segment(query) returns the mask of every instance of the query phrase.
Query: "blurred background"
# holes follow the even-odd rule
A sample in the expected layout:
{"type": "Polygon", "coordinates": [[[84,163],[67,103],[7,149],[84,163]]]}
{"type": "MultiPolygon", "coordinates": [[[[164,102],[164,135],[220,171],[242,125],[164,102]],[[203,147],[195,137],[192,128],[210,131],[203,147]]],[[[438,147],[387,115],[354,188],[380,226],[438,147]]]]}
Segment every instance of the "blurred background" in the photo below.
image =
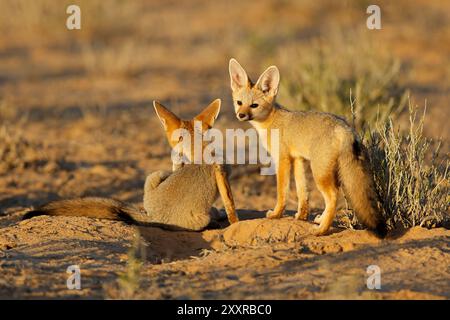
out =
{"type": "MultiPolygon", "coordinates": [[[[381,9],[382,30],[368,30],[366,25],[368,1],[284,0],[148,1],[100,1],[0,0],[0,211],[7,212],[60,197],[95,195],[108,196],[140,203],[145,174],[153,170],[170,168],[169,149],[152,107],[152,100],[157,99],[184,118],[190,118],[217,97],[223,99],[222,111],[217,124],[218,128],[248,127],[235,120],[230,99],[228,60],[234,56],[246,69],[254,81],[268,65],[276,64],[282,74],[278,102],[293,110],[317,109],[351,117],[350,100],[354,103],[357,127],[374,126],[377,118],[393,117],[401,130],[407,129],[408,115],[405,111],[410,102],[421,110],[427,106],[424,134],[431,138],[443,138],[443,151],[448,152],[449,128],[450,60],[450,2],[437,0],[395,1],[376,1],[381,9]],[[81,8],[81,30],[66,30],[66,7],[75,3],[81,8]]],[[[275,200],[275,192],[272,178],[241,176],[235,187],[240,207],[268,209],[269,203],[258,201],[269,194],[270,204],[275,200]]]]}

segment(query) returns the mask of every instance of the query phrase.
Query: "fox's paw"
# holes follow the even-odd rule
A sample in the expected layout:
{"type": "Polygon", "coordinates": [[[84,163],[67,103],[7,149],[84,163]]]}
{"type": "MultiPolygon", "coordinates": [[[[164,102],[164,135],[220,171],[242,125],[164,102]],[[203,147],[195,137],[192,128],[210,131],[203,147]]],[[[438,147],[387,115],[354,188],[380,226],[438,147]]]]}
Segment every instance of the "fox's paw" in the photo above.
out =
{"type": "Polygon", "coordinates": [[[318,236],[322,236],[327,234],[329,230],[329,228],[324,228],[320,226],[315,226],[317,227],[314,227],[313,231],[313,235],[318,236]]]}
{"type": "Polygon", "coordinates": [[[302,209],[302,210],[297,211],[294,217],[295,217],[296,220],[304,220],[306,221],[308,217],[308,211],[307,209],[305,210],[302,209]]]}
{"type": "Polygon", "coordinates": [[[317,215],[314,219],[314,223],[319,224],[321,223],[322,219],[322,214],[317,215]]]}
{"type": "Polygon", "coordinates": [[[277,212],[273,210],[268,210],[266,214],[266,217],[270,219],[278,219],[282,217],[282,212],[277,212]]]}
{"type": "Polygon", "coordinates": [[[239,219],[236,217],[229,217],[228,220],[230,224],[233,224],[239,222],[239,219]]]}

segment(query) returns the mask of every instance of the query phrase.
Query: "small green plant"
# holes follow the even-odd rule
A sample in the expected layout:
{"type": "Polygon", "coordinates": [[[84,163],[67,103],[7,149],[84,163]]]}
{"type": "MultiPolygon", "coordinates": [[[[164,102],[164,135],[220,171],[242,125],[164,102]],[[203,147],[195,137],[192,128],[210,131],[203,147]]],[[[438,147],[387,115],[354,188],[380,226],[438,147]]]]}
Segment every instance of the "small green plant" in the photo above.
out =
{"type": "Polygon", "coordinates": [[[141,280],[141,271],[143,266],[143,262],[137,257],[140,252],[141,257],[144,256],[143,251],[143,246],[140,239],[140,235],[138,231],[136,232],[132,246],[128,253],[128,257],[127,266],[125,272],[119,275],[118,284],[120,289],[120,293],[122,297],[127,298],[131,298],[136,293],[140,286],[141,280]]]}
{"type": "Polygon", "coordinates": [[[432,149],[432,140],[423,136],[423,128],[425,117],[425,111],[421,118],[417,119],[417,110],[409,102],[409,129],[406,135],[395,129],[395,123],[391,118],[384,122],[378,122],[365,141],[369,154],[370,163],[374,178],[376,190],[380,200],[382,209],[388,224],[392,228],[400,226],[407,228],[415,226],[434,227],[443,225],[449,221],[449,162],[448,155],[440,155],[440,142],[432,149]]]}

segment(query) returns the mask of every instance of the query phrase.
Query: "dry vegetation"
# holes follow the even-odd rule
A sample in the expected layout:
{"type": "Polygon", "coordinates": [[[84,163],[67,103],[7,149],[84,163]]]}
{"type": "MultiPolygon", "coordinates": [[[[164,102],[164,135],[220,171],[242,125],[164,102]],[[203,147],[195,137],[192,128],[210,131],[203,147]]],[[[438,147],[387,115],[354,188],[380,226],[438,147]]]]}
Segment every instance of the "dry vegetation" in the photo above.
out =
{"type": "Polygon", "coordinates": [[[400,62],[387,53],[373,48],[374,44],[368,41],[364,34],[338,33],[314,43],[306,53],[299,49],[293,49],[295,54],[285,53],[284,63],[287,71],[283,76],[282,86],[280,92],[280,101],[294,109],[307,110],[319,110],[346,116],[349,120],[351,113],[349,97],[350,93],[354,102],[353,106],[357,121],[355,125],[360,130],[365,129],[368,124],[374,124],[376,119],[383,122],[390,116],[395,118],[405,109],[407,93],[405,88],[400,87],[399,81],[401,70],[400,62]],[[298,57],[293,64],[292,57],[298,57]]]}
{"type": "Polygon", "coordinates": [[[127,266],[125,270],[119,277],[117,281],[118,286],[118,290],[114,293],[114,286],[111,290],[113,291],[112,295],[119,294],[121,299],[129,299],[133,297],[137,292],[140,287],[141,279],[141,274],[143,265],[143,261],[145,261],[145,253],[141,238],[139,232],[134,235],[133,246],[128,250],[127,266]]]}
{"type": "Polygon", "coordinates": [[[371,132],[367,142],[373,174],[382,208],[389,225],[393,228],[400,226],[404,228],[409,228],[415,226],[435,227],[449,224],[450,219],[449,208],[449,189],[450,185],[449,170],[449,158],[441,154],[441,141],[435,142],[433,147],[433,141],[423,136],[423,129],[425,117],[425,111],[419,119],[417,115],[417,109],[412,106],[410,101],[409,110],[409,132],[401,133],[395,129],[395,124],[392,119],[376,124],[376,128],[371,132]]]}
{"type": "MultiPolygon", "coordinates": [[[[449,176],[448,171],[450,132],[448,128],[450,92],[450,6],[440,1],[381,1],[383,31],[369,31],[365,27],[367,1],[206,1],[77,1],[82,10],[82,31],[65,30],[66,6],[73,1],[35,0],[0,0],[0,274],[0,297],[141,298],[449,298],[448,264],[449,176]],[[345,116],[361,133],[369,152],[382,209],[393,232],[384,243],[362,230],[352,230],[351,215],[341,198],[340,214],[331,235],[320,238],[310,236],[312,223],[296,222],[289,216],[278,221],[259,219],[276,201],[275,177],[263,177],[243,167],[236,169],[231,185],[242,223],[200,233],[167,232],[157,229],[137,230],[123,223],[77,218],[39,218],[19,222],[23,210],[54,199],[81,196],[105,196],[140,204],[145,176],[151,171],[170,168],[170,151],[150,104],[153,99],[160,100],[187,119],[215,98],[222,98],[223,105],[217,125],[219,129],[245,127],[234,118],[231,105],[227,64],[232,55],[245,66],[253,80],[269,64],[278,64],[282,76],[278,102],[293,110],[321,110],[345,116]],[[378,262],[384,273],[382,292],[368,292],[364,286],[366,266],[378,262]],[[74,293],[65,288],[65,269],[70,263],[83,266],[83,290],[74,293]],[[428,109],[422,118],[425,101],[428,109]]],[[[312,216],[324,210],[321,196],[311,183],[312,216]]],[[[291,189],[288,210],[296,209],[295,190],[291,189]]]]}

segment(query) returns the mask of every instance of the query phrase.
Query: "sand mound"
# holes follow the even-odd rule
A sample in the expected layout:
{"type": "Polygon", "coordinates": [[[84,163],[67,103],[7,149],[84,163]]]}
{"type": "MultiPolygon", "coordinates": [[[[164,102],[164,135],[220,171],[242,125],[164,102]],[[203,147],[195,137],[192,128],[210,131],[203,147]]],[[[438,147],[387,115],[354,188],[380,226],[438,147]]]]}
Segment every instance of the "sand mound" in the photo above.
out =
{"type": "Polygon", "coordinates": [[[278,220],[262,219],[245,220],[230,226],[223,231],[223,240],[226,245],[230,247],[239,247],[258,246],[276,243],[298,243],[300,248],[302,246],[304,251],[308,251],[319,254],[347,251],[351,250],[360,245],[365,244],[375,244],[382,241],[370,232],[365,230],[347,230],[335,228],[331,229],[329,235],[318,237],[313,234],[316,225],[310,222],[296,220],[291,217],[286,217],[278,220]]]}
{"type": "Polygon", "coordinates": [[[230,226],[223,231],[223,241],[229,246],[249,246],[280,242],[290,243],[299,241],[312,233],[314,225],[310,223],[302,221],[298,221],[290,217],[277,220],[264,219],[244,220],[230,226]]]}

